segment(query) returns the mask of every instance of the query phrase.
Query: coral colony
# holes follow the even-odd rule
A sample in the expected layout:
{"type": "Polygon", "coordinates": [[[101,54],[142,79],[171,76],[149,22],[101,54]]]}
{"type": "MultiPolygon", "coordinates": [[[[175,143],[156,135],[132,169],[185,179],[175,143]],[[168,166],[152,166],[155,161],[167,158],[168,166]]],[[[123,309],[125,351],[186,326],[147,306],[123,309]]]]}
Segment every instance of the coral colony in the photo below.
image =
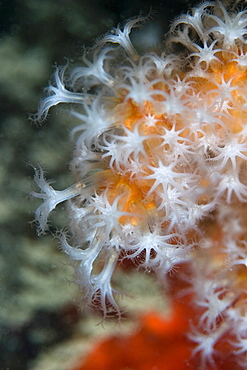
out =
{"type": "MultiPolygon", "coordinates": [[[[180,277],[180,297],[188,295],[190,304],[197,313],[191,319],[188,337],[193,345],[193,356],[200,358],[202,366],[212,365],[220,354],[219,348],[228,348],[234,357],[237,368],[247,368],[247,163],[247,11],[242,9],[227,9],[219,2],[205,2],[175,20],[167,37],[165,51],[158,53],[152,51],[140,56],[130,41],[130,31],[145,20],[142,16],[132,19],[101,38],[91,52],[83,54],[83,66],[56,68],[53,84],[48,89],[48,95],[40,104],[37,120],[45,119],[50,108],[60,103],[70,103],[71,117],[81,123],[70,132],[76,140],[71,170],[77,182],[64,191],[56,191],[45,179],[41,169],[36,169],[35,180],[41,191],[33,194],[44,200],[35,213],[40,233],[46,231],[48,214],[60,203],[66,201],[70,218],[71,241],[61,232],[61,248],[72,260],[78,282],[89,305],[98,305],[106,317],[113,312],[122,315],[116,299],[117,288],[112,288],[112,276],[118,262],[128,260],[147,271],[154,271],[160,281],[168,285],[180,277]]],[[[179,300],[178,286],[170,292],[171,300],[179,300]]]]}

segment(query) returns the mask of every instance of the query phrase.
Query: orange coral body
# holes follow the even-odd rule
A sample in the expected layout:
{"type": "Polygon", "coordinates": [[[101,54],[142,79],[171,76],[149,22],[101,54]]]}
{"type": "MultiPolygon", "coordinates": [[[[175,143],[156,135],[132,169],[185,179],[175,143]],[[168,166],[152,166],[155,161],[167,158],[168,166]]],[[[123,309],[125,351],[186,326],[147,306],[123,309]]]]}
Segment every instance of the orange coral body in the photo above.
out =
{"type": "MultiPolygon", "coordinates": [[[[82,359],[78,363],[72,370],[154,370],[195,370],[200,368],[200,358],[197,356],[192,359],[192,352],[194,345],[188,339],[186,335],[189,329],[190,323],[189,319],[192,313],[195,314],[191,308],[190,302],[180,302],[174,306],[168,318],[156,312],[150,312],[143,314],[139,319],[138,329],[131,335],[113,336],[96,342],[92,350],[87,357],[82,359]]],[[[219,342],[216,348],[221,351],[221,355],[215,360],[214,364],[207,366],[206,370],[236,370],[240,369],[231,353],[230,346],[219,342]]]]}

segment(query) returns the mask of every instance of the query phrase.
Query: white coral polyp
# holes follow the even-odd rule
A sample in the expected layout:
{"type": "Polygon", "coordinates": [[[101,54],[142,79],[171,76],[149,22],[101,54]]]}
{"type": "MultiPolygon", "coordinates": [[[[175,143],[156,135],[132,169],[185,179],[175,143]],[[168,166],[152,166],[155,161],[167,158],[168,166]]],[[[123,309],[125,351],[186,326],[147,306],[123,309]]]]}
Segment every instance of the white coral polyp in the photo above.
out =
{"type": "Polygon", "coordinates": [[[247,109],[247,66],[245,62],[247,50],[247,12],[235,10],[227,11],[220,2],[206,2],[193,9],[190,14],[183,15],[174,22],[167,38],[166,51],[159,54],[151,51],[140,58],[130,40],[131,29],[146,19],[140,17],[133,19],[104,36],[94,48],[91,60],[89,54],[83,56],[84,66],[78,66],[71,72],[65,67],[56,69],[54,84],[48,88],[48,96],[41,103],[37,118],[45,118],[50,108],[60,103],[73,103],[71,114],[79,120],[80,124],[72,130],[72,137],[76,138],[76,147],[71,165],[72,171],[79,182],[64,191],[56,191],[44,179],[42,170],[36,170],[35,181],[42,192],[33,194],[45,202],[36,210],[36,220],[41,232],[47,229],[47,220],[50,213],[59,203],[67,201],[70,218],[71,245],[62,233],[61,240],[62,248],[73,262],[77,276],[76,280],[83,288],[84,296],[89,304],[98,306],[107,315],[115,311],[120,315],[112,286],[112,275],[119,259],[128,259],[147,270],[154,270],[160,279],[164,279],[170,271],[175,271],[177,266],[188,265],[191,277],[187,277],[195,297],[195,303],[203,311],[198,326],[189,337],[197,344],[194,353],[201,353],[203,364],[213,363],[214,348],[226,331],[235,339],[235,346],[241,362],[246,354],[246,335],[239,332],[238,318],[244,320],[242,306],[246,300],[246,289],[242,279],[246,275],[247,263],[246,237],[247,169],[247,109]],[[181,49],[181,55],[171,54],[174,46],[181,49]],[[230,225],[238,219],[238,233],[230,225]],[[213,286],[213,291],[208,291],[207,286],[213,286]]]}

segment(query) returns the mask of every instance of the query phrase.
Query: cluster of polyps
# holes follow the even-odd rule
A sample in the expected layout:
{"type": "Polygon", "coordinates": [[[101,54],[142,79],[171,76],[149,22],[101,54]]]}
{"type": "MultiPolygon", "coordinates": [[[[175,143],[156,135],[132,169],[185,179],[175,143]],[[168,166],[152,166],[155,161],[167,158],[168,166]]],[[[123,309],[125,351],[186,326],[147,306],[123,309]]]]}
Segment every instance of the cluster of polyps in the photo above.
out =
{"type": "Polygon", "coordinates": [[[117,261],[124,259],[133,260],[136,265],[156,272],[163,281],[171,270],[190,271],[183,277],[191,287],[188,291],[193,292],[193,301],[201,314],[189,337],[196,343],[195,352],[201,353],[203,362],[211,361],[216,346],[226,335],[237,355],[239,364],[246,367],[247,333],[246,294],[247,264],[246,219],[247,213],[247,11],[227,11],[220,3],[208,2],[193,9],[191,13],[180,17],[173,24],[167,39],[167,48],[179,48],[183,55],[150,52],[140,57],[129,40],[130,30],[143,20],[139,18],[128,21],[123,28],[118,28],[103,37],[92,51],[91,59],[87,54],[83,55],[83,67],[56,69],[54,84],[48,88],[48,95],[41,104],[37,119],[45,118],[50,107],[60,103],[72,103],[71,116],[82,123],[72,130],[72,136],[77,138],[71,168],[78,182],[66,190],[56,191],[46,181],[41,170],[36,171],[35,180],[42,192],[35,195],[45,201],[36,211],[36,218],[41,232],[45,230],[49,213],[61,202],[67,201],[70,218],[70,228],[74,243],[70,245],[65,235],[60,236],[62,247],[72,260],[75,267],[78,282],[83,288],[84,295],[89,304],[98,304],[106,315],[113,311],[120,313],[111,280],[117,261]]]}

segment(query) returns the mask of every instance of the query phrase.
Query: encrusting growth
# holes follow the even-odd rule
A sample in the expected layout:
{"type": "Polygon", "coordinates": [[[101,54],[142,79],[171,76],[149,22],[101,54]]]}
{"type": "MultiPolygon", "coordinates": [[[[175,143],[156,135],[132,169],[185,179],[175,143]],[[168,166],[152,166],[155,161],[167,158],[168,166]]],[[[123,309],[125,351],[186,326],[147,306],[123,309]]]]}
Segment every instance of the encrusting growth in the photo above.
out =
{"type": "Polygon", "coordinates": [[[225,340],[236,353],[236,362],[245,369],[247,365],[246,289],[247,267],[246,225],[247,205],[247,10],[227,9],[219,2],[205,2],[175,20],[166,41],[167,54],[152,52],[139,56],[131,43],[129,36],[131,30],[143,20],[137,17],[103,37],[93,50],[91,59],[86,53],[83,57],[83,66],[70,71],[67,67],[57,68],[53,85],[48,88],[48,95],[41,103],[37,116],[38,121],[44,119],[51,107],[60,103],[72,103],[71,117],[82,123],[71,131],[76,140],[74,156],[71,164],[72,172],[79,182],[64,191],[55,191],[44,178],[42,169],[36,170],[35,180],[41,191],[33,195],[45,200],[35,213],[40,233],[46,231],[48,214],[61,202],[67,201],[73,245],[70,245],[65,235],[61,235],[62,248],[74,263],[78,283],[83,287],[83,293],[88,304],[100,307],[106,316],[114,311],[121,314],[111,282],[116,263],[123,259],[129,259],[139,266],[156,272],[159,279],[164,282],[169,272],[178,268],[177,274],[182,271],[192,301],[200,314],[194,323],[189,337],[195,344],[194,355],[200,354],[202,364],[213,363],[218,342],[225,340]]]}

